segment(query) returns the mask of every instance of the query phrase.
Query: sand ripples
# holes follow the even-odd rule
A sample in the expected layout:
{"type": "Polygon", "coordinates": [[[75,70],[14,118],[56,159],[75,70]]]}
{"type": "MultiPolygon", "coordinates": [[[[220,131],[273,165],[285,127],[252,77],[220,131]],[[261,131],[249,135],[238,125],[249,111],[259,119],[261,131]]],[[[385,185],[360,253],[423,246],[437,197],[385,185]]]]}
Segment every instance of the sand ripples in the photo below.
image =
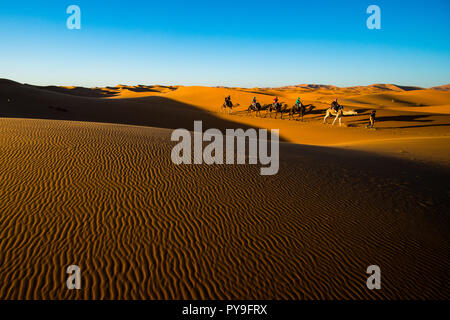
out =
{"type": "Polygon", "coordinates": [[[289,145],[283,146],[280,173],[271,177],[261,177],[257,166],[174,166],[170,160],[170,130],[118,125],[62,121],[0,119],[0,297],[8,299],[27,298],[100,298],[164,299],[213,298],[225,299],[246,298],[320,298],[449,298],[446,274],[449,260],[448,218],[441,214],[448,204],[440,202],[446,191],[413,195],[413,187],[404,187],[389,177],[378,176],[376,181],[370,180],[374,172],[337,162],[330,163],[326,155],[289,145]],[[371,264],[379,264],[383,273],[383,290],[375,292],[367,290],[365,269],[371,264]],[[67,291],[65,268],[71,264],[80,265],[82,273],[82,291],[67,291]],[[427,208],[417,206],[417,201],[441,203],[427,208]],[[397,192],[400,196],[392,200],[392,192],[397,192]]]}

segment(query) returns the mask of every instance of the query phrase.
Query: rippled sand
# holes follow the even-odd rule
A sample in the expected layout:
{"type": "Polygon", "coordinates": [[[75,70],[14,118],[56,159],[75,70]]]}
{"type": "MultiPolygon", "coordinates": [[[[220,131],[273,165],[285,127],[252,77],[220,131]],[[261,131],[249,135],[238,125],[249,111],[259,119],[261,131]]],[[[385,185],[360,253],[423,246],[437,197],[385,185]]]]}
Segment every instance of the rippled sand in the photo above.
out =
{"type": "Polygon", "coordinates": [[[170,130],[135,126],[64,121],[0,118],[0,299],[40,299],[92,298],[109,299],[171,299],[200,298],[238,299],[427,298],[448,299],[449,235],[449,172],[416,163],[353,151],[282,144],[280,171],[276,176],[259,176],[259,166],[242,165],[236,166],[175,166],[170,159],[170,130]],[[366,267],[372,264],[380,265],[382,273],[382,291],[369,291],[366,287],[366,267]],[[82,289],[70,291],[66,288],[66,267],[72,264],[80,265],[82,274],[82,289]]]}

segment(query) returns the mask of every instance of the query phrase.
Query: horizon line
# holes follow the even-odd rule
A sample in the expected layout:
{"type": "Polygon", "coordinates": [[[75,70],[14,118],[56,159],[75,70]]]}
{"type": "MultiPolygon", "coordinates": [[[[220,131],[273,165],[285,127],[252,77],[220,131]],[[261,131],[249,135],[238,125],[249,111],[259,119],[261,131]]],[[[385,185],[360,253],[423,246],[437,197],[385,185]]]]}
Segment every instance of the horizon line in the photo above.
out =
{"type": "Polygon", "coordinates": [[[450,83],[446,83],[434,86],[426,87],[419,86],[415,85],[405,85],[393,83],[388,83],[378,82],[365,85],[358,85],[340,86],[332,84],[318,83],[306,83],[288,84],[280,86],[246,86],[212,85],[195,85],[173,84],[157,84],[159,83],[147,84],[140,83],[136,84],[130,84],[118,83],[113,86],[109,85],[99,86],[67,85],[47,84],[49,85],[26,83],[28,82],[22,82],[6,78],[0,78],[0,81],[9,81],[24,85],[29,85],[39,87],[58,87],[95,88],[117,87],[122,86],[132,87],[133,86],[156,86],[179,87],[199,87],[222,88],[227,88],[256,89],[254,88],[263,89],[273,89],[293,87],[305,87],[309,86],[324,87],[333,87],[341,89],[360,87],[367,87],[381,85],[390,85],[395,86],[401,89],[406,88],[413,88],[418,90],[423,89],[430,89],[442,87],[450,85],[450,83]]]}

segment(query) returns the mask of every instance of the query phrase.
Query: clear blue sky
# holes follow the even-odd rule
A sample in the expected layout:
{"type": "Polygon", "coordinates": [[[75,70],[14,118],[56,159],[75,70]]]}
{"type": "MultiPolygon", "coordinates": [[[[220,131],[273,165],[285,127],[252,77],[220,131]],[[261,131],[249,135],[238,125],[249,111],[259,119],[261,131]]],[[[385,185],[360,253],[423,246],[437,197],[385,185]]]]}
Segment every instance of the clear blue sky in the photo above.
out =
{"type": "Polygon", "coordinates": [[[122,84],[161,84],[241,86],[250,87],[277,86],[304,83],[332,84],[341,86],[392,83],[404,85],[432,86],[450,83],[450,0],[409,1],[395,0],[302,1],[225,0],[118,1],[59,0],[19,1],[0,2],[0,77],[33,84],[100,86],[122,84]],[[80,5],[82,30],[70,30],[66,29],[66,8],[72,4],[80,5]],[[366,8],[374,3],[381,8],[381,30],[368,30],[366,8]]]}

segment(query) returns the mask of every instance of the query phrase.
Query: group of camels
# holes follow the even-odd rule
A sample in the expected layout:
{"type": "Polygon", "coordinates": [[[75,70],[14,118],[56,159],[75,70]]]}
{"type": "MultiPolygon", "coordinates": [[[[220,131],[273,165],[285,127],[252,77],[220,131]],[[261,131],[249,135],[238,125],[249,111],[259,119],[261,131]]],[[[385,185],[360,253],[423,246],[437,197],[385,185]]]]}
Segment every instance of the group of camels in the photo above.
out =
{"type": "MultiPolygon", "coordinates": [[[[297,122],[300,118],[303,122],[304,115],[310,112],[315,109],[315,106],[311,104],[305,105],[301,103],[293,105],[290,109],[288,104],[277,103],[275,104],[266,104],[262,105],[258,102],[250,105],[247,109],[247,115],[254,113],[256,117],[257,116],[261,116],[261,111],[265,111],[264,118],[269,114],[272,119],[272,114],[275,113],[275,118],[276,120],[279,113],[283,120],[283,115],[287,113],[289,116],[288,120],[295,119],[295,115],[297,115],[297,122]]],[[[334,117],[333,126],[338,119],[340,126],[342,123],[342,116],[347,115],[357,115],[357,112],[353,110],[348,111],[344,111],[342,106],[338,105],[337,109],[333,103],[326,111],[323,121],[324,124],[329,117],[334,117]]],[[[229,100],[222,105],[219,112],[228,112],[228,114],[232,114],[232,109],[238,107],[240,104],[234,104],[229,100]]]]}

